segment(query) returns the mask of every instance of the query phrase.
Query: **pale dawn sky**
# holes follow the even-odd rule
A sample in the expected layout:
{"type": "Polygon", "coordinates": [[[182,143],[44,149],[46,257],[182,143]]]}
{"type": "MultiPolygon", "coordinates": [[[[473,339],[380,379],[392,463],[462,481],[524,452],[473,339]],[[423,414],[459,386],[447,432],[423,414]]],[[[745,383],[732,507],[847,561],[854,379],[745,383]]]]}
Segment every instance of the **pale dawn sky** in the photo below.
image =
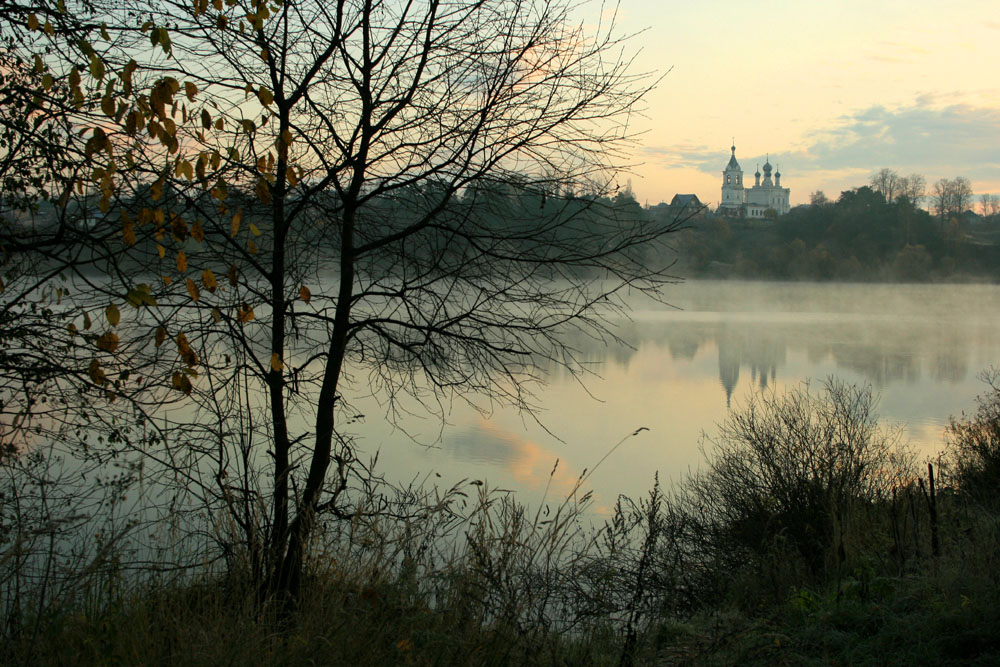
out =
{"type": "Polygon", "coordinates": [[[621,0],[618,26],[628,32],[644,31],[632,41],[641,51],[635,64],[638,70],[670,71],[647,100],[645,114],[635,125],[645,132],[634,152],[633,190],[641,203],[667,201],[676,193],[694,193],[714,207],[720,199],[721,172],[729,158],[729,147],[735,137],[736,155],[748,179],[767,154],[782,173],[782,185],[791,188],[791,205],[808,202],[809,193],[818,189],[835,199],[843,189],[865,184],[871,173],[882,167],[924,175],[929,186],[940,178],[969,177],[975,193],[1000,193],[1000,8],[995,0],[943,2],[886,0],[811,2],[706,0],[702,2],[669,2],[662,0],[621,0]]]}

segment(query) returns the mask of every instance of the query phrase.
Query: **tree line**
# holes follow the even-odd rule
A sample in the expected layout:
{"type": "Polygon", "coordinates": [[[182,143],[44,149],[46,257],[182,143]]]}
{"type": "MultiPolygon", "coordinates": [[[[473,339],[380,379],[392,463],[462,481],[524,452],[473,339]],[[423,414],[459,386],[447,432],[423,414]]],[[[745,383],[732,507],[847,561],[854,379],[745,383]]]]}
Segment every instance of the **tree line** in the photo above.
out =
{"type": "MultiPolygon", "coordinates": [[[[931,210],[941,219],[962,215],[966,211],[975,210],[977,201],[973,192],[969,179],[959,176],[953,179],[941,178],[933,184],[931,192],[927,193],[926,179],[920,174],[915,173],[908,176],[902,176],[892,169],[883,168],[873,174],[869,182],[869,187],[884,197],[888,204],[905,199],[919,206],[928,197],[931,210]]],[[[979,214],[984,217],[991,217],[1000,213],[1000,197],[987,193],[979,195],[978,202],[979,214]]],[[[811,203],[826,203],[821,191],[811,196],[811,203]]]]}
{"type": "MultiPolygon", "coordinates": [[[[994,280],[1000,273],[1000,236],[992,224],[983,224],[965,215],[974,203],[967,178],[942,179],[934,185],[934,194],[927,195],[923,177],[918,174],[902,177],[885,168],[872,176],[870,184],[842,192],[836,201],[829,201],[821,191],[811,194],[811,206],[797,207],[774,221],[754,222],[705,217],[684,231],[678,245],[680,262],[693,275],[780,279],[921,281],[976,278],[994,280]],[[919,206],[928,195],[932,197],[933,213],[919,206]]],[[[992,199],[985,199],[988,212],[992,199]]]]}

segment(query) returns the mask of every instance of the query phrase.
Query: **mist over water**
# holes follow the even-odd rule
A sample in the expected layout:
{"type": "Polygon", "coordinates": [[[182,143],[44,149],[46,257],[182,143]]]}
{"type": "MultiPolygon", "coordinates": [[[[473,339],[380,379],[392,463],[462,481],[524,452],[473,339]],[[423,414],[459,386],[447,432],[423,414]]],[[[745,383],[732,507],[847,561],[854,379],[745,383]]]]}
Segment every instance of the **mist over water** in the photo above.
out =
{"type": "Polygon", "coordinates": [[[485,479],[493,486],[515,490],[528,501],[560,499],[585,469],[590,470],[625,437],[625,441],[600,464],[583,487],[595,490],[597,512],[611,508],[619,492],[634,496],[649,490],[656,470],[667,485],[701,463],[702,433],[711,435],[730,407],[739,407],[753,391],[779,391],[806,381],[816,386],[832,375],[852,383],[871,384],[880,396],[879,415],[900,427],[921,457],[933,457],[940,450],[949,416],[973,409],[975,396],[985,389],[977,374],[1000,359],[1000,287],[992,285],[875,285],[707,281],[678,284],[667,294],[670,306],[635,297],[631,320],[620,322],[620,333],[633,347],[610,347],[586,338],[572,341],[595,374],[582,385],[566,372],[556,372],[538,394],[540,424],[516,411],[496,410],[484,415],[460,403],[449,407],[444,429],[436,417],[407,416],[400,423],[406,434],[381,418],[385,410],[369,399],[365,412],[369,417],[353,431],[363,451],[380,451],[380,467],[391,480],[427,479],[445,485],[463,478],[485,479]],[[641,427],[649,429],[633,437],[626,437],[641,427]]]}

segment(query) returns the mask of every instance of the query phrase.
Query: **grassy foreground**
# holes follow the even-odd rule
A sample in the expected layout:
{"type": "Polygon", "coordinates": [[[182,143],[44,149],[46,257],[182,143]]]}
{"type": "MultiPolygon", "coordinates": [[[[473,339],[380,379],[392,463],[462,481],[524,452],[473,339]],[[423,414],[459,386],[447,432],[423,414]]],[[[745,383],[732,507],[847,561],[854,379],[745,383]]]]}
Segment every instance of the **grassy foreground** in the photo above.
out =
{"type": "Polygon", "coordinates": [[[829,665],[1000,664],[1000,400],[995,382],[973,415],[953,422],[947,449],[931,468],[917,463],[875,417],[871,391],[830,382],[822,391],[759,396],[729,418],[706,444],[706,466],[668,494],[655,487],[641,501],[622,499],[604,527],[590,527],[584,497],[532,513],[508,496],[474,484],[442,492],[401,492],[372,512],[359,502],[354,520],[330,521],[310,553],[308,586],[296,611],[286,615],[259,599],[237,547],[221,559],[179,572],[129,569],[123,546],[79,568],[51,561],[41,570],[26,557],[24,543],[4,536],[0,661],[6,664],[365,665],[829,665]]]}

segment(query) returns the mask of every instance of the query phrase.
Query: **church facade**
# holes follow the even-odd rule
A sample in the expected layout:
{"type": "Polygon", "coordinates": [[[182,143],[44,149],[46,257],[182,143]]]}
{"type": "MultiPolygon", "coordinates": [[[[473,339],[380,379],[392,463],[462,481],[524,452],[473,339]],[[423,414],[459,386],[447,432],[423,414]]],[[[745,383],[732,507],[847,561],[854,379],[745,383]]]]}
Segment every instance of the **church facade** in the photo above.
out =
{"type": "Polygon", "coordinates": [[[764,218],[767,211],[772,210],[781,216],[790,210],[789,199],[790,189],[780,186],[781,171],[776,171],[772,180],[772,167],[768,158],[763,167],[763,182],[760,169],[756,170],[754,186],[744,187],[743,172],[735,156],[735,145],[733,145],[731,158],[723,171],[722,198],[718,210],[719,214],[729,217],[764,218]]]}

